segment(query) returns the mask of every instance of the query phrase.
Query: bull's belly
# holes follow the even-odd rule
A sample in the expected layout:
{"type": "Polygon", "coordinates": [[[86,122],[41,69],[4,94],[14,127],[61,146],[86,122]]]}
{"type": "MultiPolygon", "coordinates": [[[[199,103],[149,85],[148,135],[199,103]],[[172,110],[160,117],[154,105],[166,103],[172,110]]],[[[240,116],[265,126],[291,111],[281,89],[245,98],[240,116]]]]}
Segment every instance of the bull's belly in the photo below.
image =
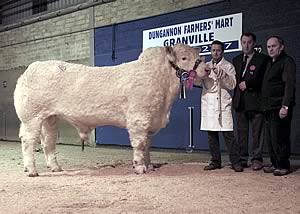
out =
{"type": "MultiPolygon", "coordinates": [[[[95,113],[90,113],[84,112],[80,110],[74,113],[74,111],[70,112],[61,112],[55,115],[65,120],[75,127],[80,130],[91,130],[99,126],[108,126],[106,125],[113,126],[123,128],[127,127],[128,120],[141,119],[143,118],[139,113],[137,117],[133,115],[127,115],[122,112],[120,107],[119,109],[114,108],[113,110],[106,110],[101,112],[95,113]]],[[[161,128],[165,128],[169,121],[170,112],[160,112],[158,113],[152,113],[151,118],[145,116],[143,123],[149,123],[148,130],[151,133],[157,133],[161,128]]]]}
{"type": "Polygon", "coordinates": [[[105,117],[96,115],[92,116],[80,116],[60,115],[59,117],[65,120],[75,127],[81,129],[86,129],[84,128],[92,129],[96,128],[98,126],[105,126],[109,125],[110,126],[114,126],[122,128],[125,128],[126,124],[126,120],[122,117],[105,117]]]}

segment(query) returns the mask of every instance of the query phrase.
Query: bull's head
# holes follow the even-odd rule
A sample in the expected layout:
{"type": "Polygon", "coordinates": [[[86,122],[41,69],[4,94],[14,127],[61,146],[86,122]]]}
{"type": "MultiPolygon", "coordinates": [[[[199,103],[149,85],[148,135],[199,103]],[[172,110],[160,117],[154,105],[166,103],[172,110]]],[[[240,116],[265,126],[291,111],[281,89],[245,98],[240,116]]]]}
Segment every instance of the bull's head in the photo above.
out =
{"type": "Polygon", "coordinates": [[[177,44],[173,47],[166,47],[167,57],[171,66],[174,69],[177,76],[180,80],[181,86],[181,97],[186,97],[182,94],[184,89],[184,84],[190,90],[193,86],[194,79],[198,78],[203,78],[209,75],[208,74],[207,70],[208,70],[206,63],[205,65],[205,57],[200,57],[199,52],[200,54],[200,48],[193,48],[187,45],[181,44],[177,44]]]}
{"type": "Polygon", "coordinates": [[[176,71],[178,70],[177,74],[181,75],[183,72],[188,71],[194,70],[200,78],[204,77],[207,75],[206,68],[207,70],[207,66],[205,63],[205,58],[204,56],[200,57],[200,48],[194,48],[187,45],[182,44],[178,43],[174,47],[170,47],[170,46],[165,47],[167,53],[167,57],[169,61],[172,66],[176,71]]]}

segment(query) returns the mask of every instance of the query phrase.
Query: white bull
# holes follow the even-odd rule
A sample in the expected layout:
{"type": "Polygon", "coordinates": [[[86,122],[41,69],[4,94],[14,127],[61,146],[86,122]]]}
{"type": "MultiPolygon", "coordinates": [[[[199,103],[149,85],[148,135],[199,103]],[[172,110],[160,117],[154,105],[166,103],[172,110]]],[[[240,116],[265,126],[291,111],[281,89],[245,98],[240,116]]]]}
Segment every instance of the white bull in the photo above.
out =
{"type": "MultiPolygon", "coordinates": [[[[139,56],[138,60],[116,66],[104,67],[92,67],[59,61],[33,62],[18,80],[14,94],[14,103],[17,114],[21,122],[19,136],[22,142],[22,147],[24,167],[30,177],[38,176],[34,155],[35,145],[40,141],[44,150],[47,166],[53,171],[62,171],[56,160],[55,150],[57,138],[57,119],[61,118],[67,121],[79,131],[81,139],[86,139],[89,133],[97,126],[110,125],[127,128],[133,150],[133,163],[136,173],[143,173],[147,171],[150,161],[149,148],[151,144],[150,135],[157,132],[168,124],[170,111],[180,86],[175,67],[187,70],[191,70],[199,56],[199,50],[182,44],[178,44],[173,47],[159,47],[147,49],[139,56]],[[174,63],[172,67],[170,62],[174,63]]],[[[206,75],[205,70],[206,66],[203,60],[196,69],[199,78],[206,75]]]]}

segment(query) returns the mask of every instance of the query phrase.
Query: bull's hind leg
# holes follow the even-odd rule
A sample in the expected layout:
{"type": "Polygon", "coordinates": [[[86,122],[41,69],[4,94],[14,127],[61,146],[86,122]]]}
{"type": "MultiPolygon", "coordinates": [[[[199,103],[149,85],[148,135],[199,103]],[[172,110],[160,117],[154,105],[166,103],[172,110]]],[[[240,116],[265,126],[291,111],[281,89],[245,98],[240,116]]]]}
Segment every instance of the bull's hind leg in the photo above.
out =
{"type": "Polygon", "coordinates": [[[56,157],[56,153],[57,133],[58,132],[57,125],[57,120],[56,116],[50,116],[43,122],[42,126],[41,139],[41,143],[43,148],[46,161],[47,165],[51,170],[53,172],[55,172],[62,171],[61,167],[58,165],[56,157]]]}
{"type": "Polygon", "coordinates": [[[29,123],[21,123],[20,132],[19,136],[20,136],[22,144],[22,148],[24,167],[24,171],[27,172],[29,177],[34,177],[38,176],[38,173],[36,167],[36,161],[34,156],[35,148],[36,145],[39,140],[41,126],[39,121],[32,121],[29,123]]]}

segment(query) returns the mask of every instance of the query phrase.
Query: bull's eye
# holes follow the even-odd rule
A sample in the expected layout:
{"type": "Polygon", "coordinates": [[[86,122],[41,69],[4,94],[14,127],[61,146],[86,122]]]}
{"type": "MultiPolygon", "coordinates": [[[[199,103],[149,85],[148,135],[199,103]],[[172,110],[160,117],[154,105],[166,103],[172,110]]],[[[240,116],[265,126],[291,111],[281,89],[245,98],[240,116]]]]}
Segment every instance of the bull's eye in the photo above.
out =
{"type": "Polygon", "coordinates": [[[186,57],[183,57],[182,60],[186,60],[186,57]]]}

